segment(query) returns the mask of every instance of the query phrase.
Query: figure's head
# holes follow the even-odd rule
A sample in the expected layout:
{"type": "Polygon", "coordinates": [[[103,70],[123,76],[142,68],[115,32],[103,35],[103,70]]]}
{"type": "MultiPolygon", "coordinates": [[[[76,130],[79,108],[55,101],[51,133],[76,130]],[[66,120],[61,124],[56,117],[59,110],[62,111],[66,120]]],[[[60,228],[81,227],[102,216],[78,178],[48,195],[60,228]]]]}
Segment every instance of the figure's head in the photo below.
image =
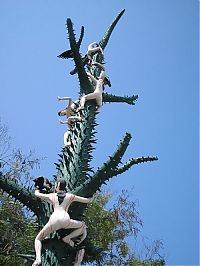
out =
{"type": "Polygon", "coordinates": [[[99,44],[97,42],[93,42],[91,45],[92,49],[93,48],[99,47],[99,44]]]}
{"type": "Polygon", "coordinates": [[[42,176],[38,176],[37,178],[33,180],[35,183],[35,187],[37,187],[42,188],[44,183],[44,177],[42,176]]]}
{"type": "Polygon", "coordinates": [[[111,83],[108,77],[105,77],[104,80],[104,84],[109,86],[110,87],[111,87],[111,83]]]}
{"type": "Polygon", "coordinates": [[[61,178],[57,180],[56,185],[56,191],[65,191],[66,189],[66,182],[64,178],[61,178]]]}
{"type": "Polygon", "coordinates": [[[73,101],[71,105],[71,109],[74,110],[79,106],[79,100],[75,100],[77,101],[73,101]]]}
{"type": "Polygon", "coordinates": [[[66,114],[66,109],[64,109],[58,112],[58,116],[65,116],[66,114]]]}

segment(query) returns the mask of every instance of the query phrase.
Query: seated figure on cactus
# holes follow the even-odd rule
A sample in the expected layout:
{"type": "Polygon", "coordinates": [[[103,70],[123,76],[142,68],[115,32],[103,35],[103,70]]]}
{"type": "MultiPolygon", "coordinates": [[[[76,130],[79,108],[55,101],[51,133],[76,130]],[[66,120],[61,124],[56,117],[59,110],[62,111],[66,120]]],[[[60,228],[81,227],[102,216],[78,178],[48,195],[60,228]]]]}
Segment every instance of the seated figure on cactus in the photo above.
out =
{"type": "Polygon", "coordinates": [[[100,51],[103,56],[103,50],[100,45],[96,42],[92,42],[94,43],[89,44],[87,50],[87,56],[89,60],[89,63],[91,63],[93,58],[93,55],[100,51]]]}
{"type": "Polygon", "coordinates": [[[85,103],[86,101],[91,100],[95,100],[97,105],[97,111],[102,105],[102,94],[104,90],[104,85],[108,84],[107,85],[111,88],[111,84],[109,80],[106,76],[105,71],[105,67],[101,64],[97,62],[93,63],[93,65],[95,65],[99,66],[102,70],[100,74],[98,79],[97,79],[89,72],[87,72],[88,77],[89,77],[94,84],[94,92],[83,96],[82,97],[80,101],[80,107],[77,109],[80,110],[84,109],[85,103]]]}
{"type": "Polygon", "coordinates": [[[77,122],[81,122],[82,120],[82,119],[79,114],[79,116],[75,115],[76,109],[76,108],[78,105],[78,101],[73,102],[71,97],[58,97],[56,98],[60,101],[63,100],[67,100],[69,101],[67,107],[64,109],[58,112],[58,115],[61,116],[66,116],[67,118],[67,120],[65,121],[60,120],[60,123],[63,124],[68,124],[68,132],[67,130],[64,134],[64,146],[70,146],[71,144],[70,137],[71,135],[70,130],[73,123],[77,122]]]}
{"type": "MultiPolygon", "coordinates": [[[[35,239],[35,245],[36,259],[32,265],[33,266],[37,266],[41,264],[41,257],[42,241],[47,235],[60,229],[76,229],[68,235],[61,239],[72,247],[74,246],[74,241],[71,239],[81,236],[80,241],[76,244],[80,244],[86,237],[87,233],[86,226],[84,222],[71,219],[68,213],[68,209],[72,202],[90,203],[92,200],[92,198],[86,198],[74,195],[70,193],[65,192],[66,186],[66,180],[62,178],[57,181],[57,184],[54,190],[57,192],[53,193],[45,194],[40,192],[40,189],[37,185],[35,191],[35,196],[43,200],[47,201],[53,205],[54,210],[47,223],[43,228],[38,234],[35,239]]],[[[82,248],[78,253],[76,257],[76,261],[83,260],[80,258],[83,257],[84,252],[82,248]]],[[[77,265],[79,264],[77,262],[74,264],[77,265]]]]}
{"type": "MultiPolygon", "coordinates": [[[[92,42],[94,43],[89,44],[87,49],[87,53],[82,57],[83,64],[86,65],[91,64],[93,59],[93,56],[99,52],[103,55],[103,50],[100,45],[96,42],[92,42]]],[[[70,50],[65,51],[56,57],[58,57],[64,59],[68,58],[72,58],[74,57],[73,53],[70,48],[70,50]]],[[[69,73],[72,75],[73,75],[78,72],[77,71],[76,67],[69,73]]]]}

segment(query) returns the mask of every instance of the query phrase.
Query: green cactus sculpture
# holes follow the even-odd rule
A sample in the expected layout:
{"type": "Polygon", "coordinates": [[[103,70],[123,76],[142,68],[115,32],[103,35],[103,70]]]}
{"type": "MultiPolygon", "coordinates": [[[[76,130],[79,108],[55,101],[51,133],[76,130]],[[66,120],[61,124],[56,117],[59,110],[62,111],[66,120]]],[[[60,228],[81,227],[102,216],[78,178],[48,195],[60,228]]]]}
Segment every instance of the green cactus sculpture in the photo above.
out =
{"type": "MultiPolygon", "coordinates": [[[[132,158],[124,164],[121,164],[123,156],[131,140],[131,134],[126,133],[114,152],[103,165],[94,172],[90,165],[92,158],[93,145],[96,141],[95,137],[96,117],[97,113],[94,101],[88,101],[82,111],[83,122],[75,123],[72,131],[71,128],[71,145],[63,148],[59,156],[58,163],[56,163],[57,174],[54,177],[54,181],[60,178],[64,178],[67,182],[67,190],[77,195],[85,197],[91,197],[107,181],[114,176],[121,174],[126,171],[132,166],[139,163],[157,160],[157,157],[148,157],[132,158]]],[[[7,178],[1,174],[0,177],[0,187],[32,211],[37,217],[40,228],[45,225],[51,215],[52,209],[50,204],[35,197],[32,189],[28,189],[7,178]]],[[[42,256],[42,266],[52,266],[73,265],[74,258],[79,247],[72,248],[60,240],[59,234],[63,235],[67,233],[64,229],[61,232],[52,234],[43,241],[42,256]]],[[[91,92],[93,87],[85,71],[83,58],[79,52],[84,33],[84,29],[82,26],[80,37],[76,42],[72,21],[68,18],[67,21],[67,27],[71,51],[75,64],[75,68],[74,72],[77,72],[80,85],[80,97],[91,92]]],[[[103,102],[123,102],[133,106],[138,96],[119,96],[103,93],[103,102]]],[[[105,49],[112,32],[125,10],[123,10],[114,20],[99,43],[103,50],[105,49]]],[[[86,205],[77,203],[72,205],[69,211],[70,217],[77,220],[83,220],[82,214],[86,205]]],[[[94,247],[87,238],[83,244],[87,254],[92,256],[99,253],[98,247],[94,247]]],[[[99,68],[94,65],[89,65],[89,70],[95,77],[99,77],[99,68]]],[[[96,61],[102,64],[104,59],[102,54],[98,53],[94,55],[96,61]]]]}

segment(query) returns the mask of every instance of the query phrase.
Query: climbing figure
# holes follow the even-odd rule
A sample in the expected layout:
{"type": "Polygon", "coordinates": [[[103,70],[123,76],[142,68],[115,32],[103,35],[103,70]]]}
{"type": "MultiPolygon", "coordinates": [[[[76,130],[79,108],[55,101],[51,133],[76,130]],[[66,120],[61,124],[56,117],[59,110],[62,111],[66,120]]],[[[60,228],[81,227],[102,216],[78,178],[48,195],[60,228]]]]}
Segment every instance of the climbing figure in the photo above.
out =
{"type": "MultiPolygon", "coordinates": [[[[84,66],[87,65],[91,65],[93,61],[93,57],[96,53],[100,52],[103,56],[103,50],[100,45],[96,42],[92,42],[94,43],[89,44],[87,49],[87,53],[82,57],[82,61],[84,66]]],[[[75,67],[71,72],[70,70],[70,74],[73,75],[77,73],[77,68],[75,67]]]]}
{"type": "Polygon", "coordinates": [[[93,54],[94,56],[97,52],[101,52],[102,56],[103,54],[103,50],[100,45],[96,42],[92,42],[94,43],[89,44],[87,50],[87,56],[89,60],[89,63],[91,63],[93,58],[93,54]]]}
{"type": "Polygon", "coordinates": [[[67,119],[69,120],[64,121],[60,120],[58,121],[62,124],[66,124],[68,125],[68,129],[64,134],[64,146],[67,147],[71,146],[71,134],[73,130],[73,124],[76,122],[81,122],[84,120],[79,116],[72,116],[67,119]]]}
{"type": "Polygon", "coordinates": [[[96,62],[92,64],[99,66],[102,70],[97,80],[91,73],[87,72],[86,72],[88,76],[94,84],[94,92],[83,96],[82,97],[80,101],[80,107],[77,109],[80,110],[84,109],[85,103],[86,101],[91,100],[96,100],[97,108],[98,111],[101,106],[102,106],[102,94],[104,90],[104,85],[106,85],[107,84],[110,88],[111,84],[105,73],[105,69],[103,65],[97,62],[96,62]]]}
{"type": "MultiPolygon", "coordinates": [[[[55,190],[55,193],[46,194],[40,193],[39,187],[36,186],[35,192],[35,196],[43,200],[47,201],[53,205],[54,210],[47,223],[43,228],[38,234],[35,239],[35,245],[36,259],[32,265],[33,266],[37,266],[41,264],[41,258],[42,240],[44,240],[47,235],[60,229],[76,229],[68,235],[61,239],[72,247],[74,246],[74,241],[71,239],[81,236],[81,238],[77,244],[79,244],[85,239],[87,235],[86,226],[84,222],[70,219],[70,217],[68,213],[68,209],[72,202],[90,203],[92,200],[92,198],[86,198],[74,195],[70,193],[65,193],[66,185],[66,181],[62,178],[58,180],[55,190]]],[[[80,260],[82,260],[84,253],[83,248],[77,252],[76,260],[74,265],[80,265],[80,260]]]]}
{"type": "Polygon", "coordinates": [[[58,95],[57,100],[59,101],[64,100],[68,100],[68,104],[66,108],[62,110],[61,109],[58,113],[59,116],[65,116],[69,117],[74,115],[76,110],[76,108],[78,105],[78,101],[73,102],[71,97],[59,97],[58,95]]]}
{"type": "Polygon", "coordinates": [[[72,126],[75,122],[82,122],[82,119],[80,115],[76,115],[76,109],[78,105],[78,101],[73,102],[71,97],[57,97],[57,98],[59,101],[64,100],[68,100],[68,104],[66,108],[58,112],[58,115],[61,116],[66,116],[67,120],[65,121],[60,120],[60,123],[63,124],[68,124],[68,129],[64,134],[64,146],[70,146],[71,144],[70,138],[71,136],[70,130],[72,126]]]}

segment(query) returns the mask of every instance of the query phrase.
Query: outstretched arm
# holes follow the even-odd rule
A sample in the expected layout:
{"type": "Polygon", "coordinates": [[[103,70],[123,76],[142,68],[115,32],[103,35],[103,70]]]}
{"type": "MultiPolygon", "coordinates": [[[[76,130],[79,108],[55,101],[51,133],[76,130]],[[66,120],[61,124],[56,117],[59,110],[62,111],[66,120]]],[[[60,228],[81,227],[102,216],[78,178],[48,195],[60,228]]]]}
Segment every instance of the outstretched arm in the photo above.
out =
{"type": "Polygon", "coordinates": [[[58,95],[57,100],[61,101],[62,100],[69,100],[68,105],[67,109],[68,108],[71,106],[72,102],[72,98],[70,97],[59,97],[58,95]]]}
{"type": "Polygon", "coordinates": [[[45,194],[40,192],[39,189],[36,189],[35,192],[35,196],[43,200],[45,200],[49,202],[50,203],[52,203],[52,193],[48,194],[45,194]]]}
{"type": "Polygon", "coordinates": [[[77,201],[83,203],[89,203],[93,201],[93,198],[86,198],[74,195],[74,197],[73,201],[77,201]]]}
{"type": "Polygon", "coordinates": [[[57,99],[60,100],[67,100],[71,101],[73,99],[70,97],[59,97],[58,95],[57,99]]]}
{"type": "Polygon", "coordinates": [[[60,121],[59,119],[60,124],[67,124],[68,122],[68,120],[64,121],[60,119],[60,121]]]}
{"type": "Polygon", "coordinates": [[[95,78],[94,77],[91,73],[87,72],[86,72],[89,78],[96,84],[97,83],[97,79],[95,78]]]}

